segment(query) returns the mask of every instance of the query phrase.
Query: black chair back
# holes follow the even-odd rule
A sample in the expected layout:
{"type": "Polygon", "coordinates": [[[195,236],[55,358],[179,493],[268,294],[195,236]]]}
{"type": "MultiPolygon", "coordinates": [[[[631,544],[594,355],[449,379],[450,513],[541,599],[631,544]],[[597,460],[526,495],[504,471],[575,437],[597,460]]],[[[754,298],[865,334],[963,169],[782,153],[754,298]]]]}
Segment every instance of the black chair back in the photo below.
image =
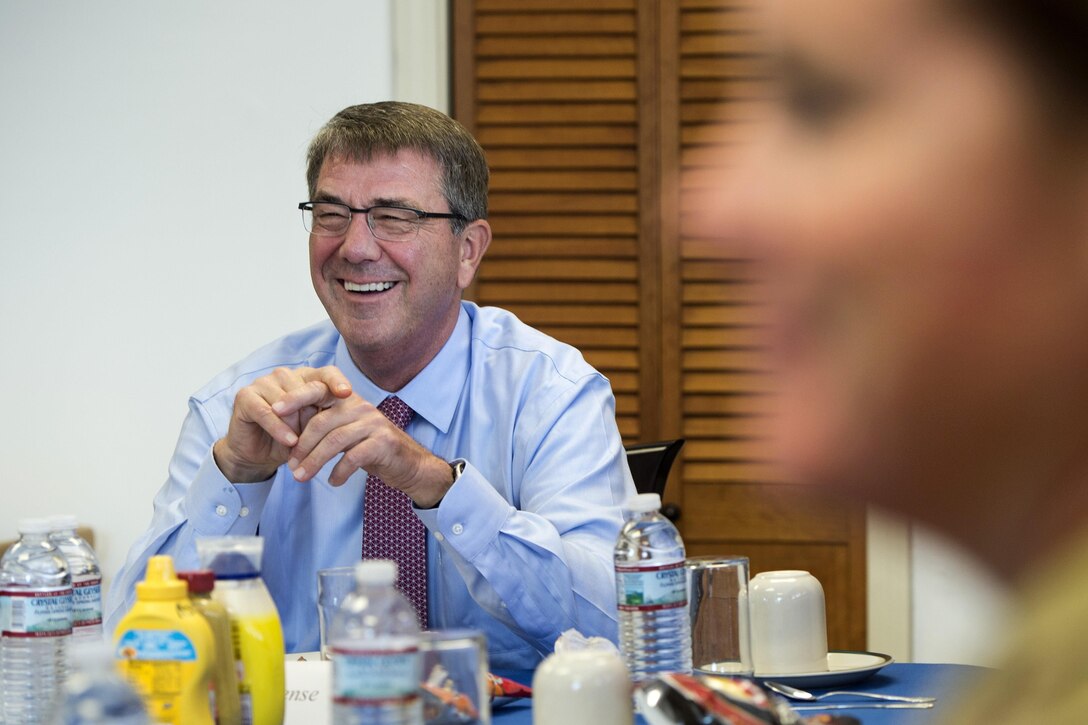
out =
{"type": "Polygon", "coordinates": [[[672,465],[685,440],[680,439],[666,441],[635,444],[625,447],[628,465],[638,492],[663,494],[672,465]]]}

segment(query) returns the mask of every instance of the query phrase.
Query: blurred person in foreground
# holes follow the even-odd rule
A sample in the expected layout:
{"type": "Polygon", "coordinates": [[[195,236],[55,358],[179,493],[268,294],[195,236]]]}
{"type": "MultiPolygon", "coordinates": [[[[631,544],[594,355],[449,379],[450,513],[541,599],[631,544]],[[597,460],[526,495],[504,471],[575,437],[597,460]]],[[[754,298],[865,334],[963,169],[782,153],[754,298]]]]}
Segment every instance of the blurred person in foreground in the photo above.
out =
{"type": "MultiPolygon", "coordinates": [[[[401,589],[415,606],[423,627],[470,627],[486,633],[492,667],[534,667],[568,627],[616,641],[617,632],[611,552],[622,518],[619,504],[634,492],[615,418],[615,403],[609,383],[576,350],[525,325],[507,311],[462,301],[492,239],[487,217],[488,171],[482,148],[460,124],[438,111],[413,104],[387,102],[348,107],[332,118],[310,143],[307,174],[309,201],[300,204],[309,239],[311,281],[330,319],[276,340],[228,369],[192,396],[167,481],[157,493],[151,527],[133,546],[106,603],[110,630],[132,601],[150,555],[172,554],[179,570],[198,567],[194,541],[203,536],[258,533],[265,539],[262,575],[281,614],[287,652],[318,650],[316,571],[374,557],[398,560],[401,589]]],[[[256,267],[247,281],[261,294],[260,272],[256,267]]]]}
{"type": "Polygon", "coordinates": [[[752,258],[766,289],[770,319],[768,345],[781,390],[774,427],[777,449],[790,476],[885,505],[942,529],[965,545],[1022,593],[1023,618],[1016,621],[1002,669],[988,676],[951,718],[951,723],[1088,723],[1088,280],[1088,3],[1083,0],[782,0],[761,3],[772,78],[766,116],[720,173],[705,205],[709,227],[735,255],[752,258]]]}

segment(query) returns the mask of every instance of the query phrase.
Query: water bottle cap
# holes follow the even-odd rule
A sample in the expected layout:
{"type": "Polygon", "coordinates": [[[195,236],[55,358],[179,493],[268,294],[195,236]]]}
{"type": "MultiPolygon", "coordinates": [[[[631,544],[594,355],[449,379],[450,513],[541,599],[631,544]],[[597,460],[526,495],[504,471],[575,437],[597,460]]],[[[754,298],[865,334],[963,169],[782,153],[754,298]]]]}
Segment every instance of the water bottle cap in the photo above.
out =
{"type": "Polygon", "coordinates": [[[67,514],[61,514],[50,517],[50,521],[51,531],[70,530],[76,529],[78,525],[78,520],[75,515],[67,514]]]}
{"type": "Polygon", "coordinates": [[[373,585],[391,585],[395,583],[397,578],[397,565],[394,560],[360,560],[355,566],[355,579],[358,584],[373,585]]]}
{"type": "Polygon", "coordinates": [[[177,572],[177,578],[188,583],[188,589],[190,594],[198,594],[209,593],[214,590],[215,578],[215,574],[209,570],[193,570],[189,571],[181,571],[177,572]]]}
{"type": "Polygon", "coordinates": [[[116,657],[113,647],[110,641],[104,638],[100,639],[95,638],[84,640],[74,640],[68,645],[67,660],[72,668],[84,671],[95,670],[103,670],[112,672],[116,657]]]}
{"type": "Polygon", "coordinates": [[[47,518],[35,517],[33,518],[25,518],[18,521],[17,529],[20,534],[48,534],[51,530],[51,521],[47,518]]]}
{"type": "Polygon", "coordinates": [[[653,493],[643,493],[627,499],[623,508],[636,513],[643,513],[660,510],[661,506],[661,499],[659,494],[653,493]]]}
{"type": "Polygon", "coordinates": [[[157,555],[149,558],[144,580],[136,583],[135,587],[138,600],[152,601],[175,600],[183,600],[187,595],[187,586],[185,582],[177,578],[172,557],[165,555],[157,555]]]}

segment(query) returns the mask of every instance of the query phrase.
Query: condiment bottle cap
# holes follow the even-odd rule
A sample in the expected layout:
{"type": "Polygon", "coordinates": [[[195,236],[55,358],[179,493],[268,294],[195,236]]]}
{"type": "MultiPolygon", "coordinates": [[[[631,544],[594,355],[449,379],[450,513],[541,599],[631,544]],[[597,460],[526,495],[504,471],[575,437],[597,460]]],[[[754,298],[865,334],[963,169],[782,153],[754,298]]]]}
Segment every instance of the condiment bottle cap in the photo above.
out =
{"type": "Polygon", "coordinates": [[[215,580],[215,576],[213,572],[208,570],[177,571],[177,578],[188,583],[188,590],[190,594],[198,594],[209,593],[214,590],[215,580]]]}
{"type": "Polygon", "coordinates": [[[148,601],[181,600],[187,596],[187,583],[177,578],[172,557],[165,555],[160,555],[149,558],[144,581],[136,582],[136,588],[137,599],[148,601]]]}

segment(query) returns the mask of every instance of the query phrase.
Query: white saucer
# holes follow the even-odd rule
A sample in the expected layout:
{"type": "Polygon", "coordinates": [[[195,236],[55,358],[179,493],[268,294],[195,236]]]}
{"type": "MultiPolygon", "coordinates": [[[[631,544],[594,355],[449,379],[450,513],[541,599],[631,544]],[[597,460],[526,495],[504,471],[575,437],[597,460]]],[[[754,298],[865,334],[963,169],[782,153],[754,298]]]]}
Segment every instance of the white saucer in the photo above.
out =
{"type": "Polygon", "coordinates": [[[802,688],[839,686],[861,681],[873,675],[881,669],[894,661],[892,657],[882,653],[846,651],[830,651],[828,655],[828,671],[805,673],[781,674],[755,673],[754,678],[758,680],[770,680],[802,688]]]}

